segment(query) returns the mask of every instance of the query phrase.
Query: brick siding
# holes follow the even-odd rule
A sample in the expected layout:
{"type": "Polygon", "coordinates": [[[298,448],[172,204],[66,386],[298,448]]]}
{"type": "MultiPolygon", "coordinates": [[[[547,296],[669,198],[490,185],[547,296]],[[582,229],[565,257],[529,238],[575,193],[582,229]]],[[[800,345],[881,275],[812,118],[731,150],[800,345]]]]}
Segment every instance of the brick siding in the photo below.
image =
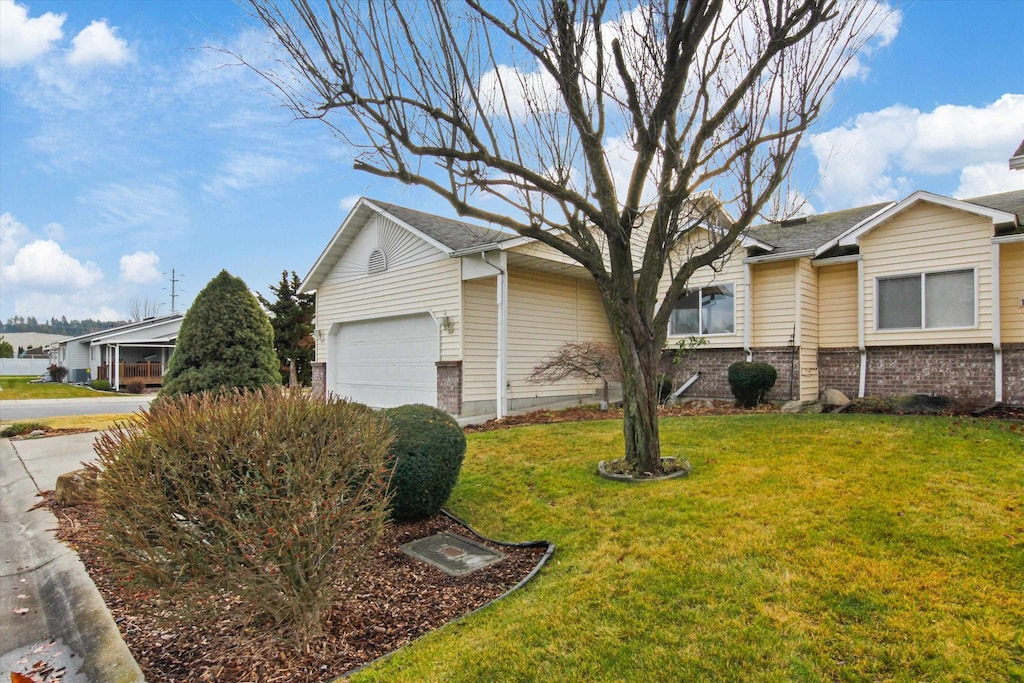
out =
{"type": "Polygon", "coordinates": [[[1003,395],[1004,403],[1018,405],[1024,405],[1024,344],[1003,344],[1003,395]]]}
{"type": "Polygon", "coordinates": [[[311,384],[312,386],[312,394],[316,397],[322,398],[326,396],[326,362],[311,362],[312,378],[311,384]]]}
{"type": "Polygon", "coordinates": [[[438,408],[452,415],[459,416],[462,410],[462,361],[439,361],[435,363],[437,375],[437,404],[438,408]]]}
{"type": "MultiPolygon", "coordinates": [[[[686,381],[699,370],[702,376],[685,392],[684,397],[730,399],[734,398],[728,383],[728,367],[734,363],[746,360],[746,352],[741,348],[712,349],[698,348],[685,353],[678,365],[673,365],[672,360],[675,354],[673,349],[665,350],[662,357],[662,371],[675,374],[677,386],[686,381]]],[[[799,347],[765,347],[753,349],[753,361],[771,364],[779,375],[775,385],[768,397],[774,400],[789,400],[791,370],[799,374],[799,347]]],[[[792,390],[794,396],[799,394],[799,384],[794,380],[792,390]]]]}
{"type": "Polygon", "coordinates": [[[842,392],[850,399],[855,398],[859,391],[860,353],[856,347],[819,349],[817,357],[819,376],[819,387],[822,391],[826,389],[836,389],[842,392]]]}
{"type": "Polygon", "coordinates": [[[947,396],[969,404],[984,404],[994,401],[994,355],[991,345],[979,344],[959,345],[868,347],[865,394],[872,396],[886,396],[917,393],[947,396]]]}

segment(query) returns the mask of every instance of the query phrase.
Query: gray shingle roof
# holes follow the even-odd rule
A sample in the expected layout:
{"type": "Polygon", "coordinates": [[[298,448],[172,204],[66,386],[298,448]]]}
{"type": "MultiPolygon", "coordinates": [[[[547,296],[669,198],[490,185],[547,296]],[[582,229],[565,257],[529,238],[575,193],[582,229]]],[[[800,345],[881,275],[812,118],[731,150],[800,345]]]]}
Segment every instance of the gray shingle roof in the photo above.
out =
{"type": "Polygon", "coordinates": [[[1019,222],[1024,223],[1024,190],[1012,191],[963,200],[971,203],[976,204],[990,208],[1017,214],[1019,222]]]}
{"type": "Polygon", "coordinates": [[[501,242],[518,237],[518,235],[499,231],[486,227],[430,214],[393,204],[368,199],[368,201],[417,230],[455,251],[501,242]]]}
{"type": "Polygon", "coordinates": [[[803,222],[765,224],[751,227],[747,232],[750,236],[776,247],[773,255],[812,250],[828,242],[890,204],[891,202],[881,203],[810,216],[803,222]]]}

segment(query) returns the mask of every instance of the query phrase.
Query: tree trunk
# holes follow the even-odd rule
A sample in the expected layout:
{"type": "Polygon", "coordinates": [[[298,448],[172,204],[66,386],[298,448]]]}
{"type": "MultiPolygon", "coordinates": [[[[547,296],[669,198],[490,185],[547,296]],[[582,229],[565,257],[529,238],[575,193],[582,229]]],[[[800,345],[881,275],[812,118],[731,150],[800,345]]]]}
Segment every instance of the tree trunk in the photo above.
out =
{"type": "Polygon", "coordinates": [[[296,364],[296,360],[293,358],[289,360],[289,387],[292,388],[299,386],[297,374],[296,364]]]}
{"type": "Polygon", "coordinates": [[[661,472],[661,457],[658,415],[658,392],[657,383],[659,350],[650,342],[638,345],[627,332],[619,338],[627,347],[623,360],[622,377],[623,399],[623,426],[625,441],[625,458],[634,474],[661,472]]]}

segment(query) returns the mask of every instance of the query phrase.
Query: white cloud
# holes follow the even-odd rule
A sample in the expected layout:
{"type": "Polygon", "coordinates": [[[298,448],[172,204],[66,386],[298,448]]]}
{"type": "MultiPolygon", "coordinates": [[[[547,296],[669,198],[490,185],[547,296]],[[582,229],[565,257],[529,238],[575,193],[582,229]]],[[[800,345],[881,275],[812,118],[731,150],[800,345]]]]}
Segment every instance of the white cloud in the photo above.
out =
{"type": "Polygon", "coordinates": [[[29,238],[31,233],[27,227],[14,218],[11,213],[5,212],[0,217],[0,266],[6,266],[11,262],[23,243],[29,238]]]}
{"type": "Polygon", "coordinates": [[[44,233],[48,238],[58,242],[64,241],[66,235],[64,227],[60,223],[52,222],[43,227],[44,233]]]}
{"type": "Polygon", "coordinates": [[[243,153],[234,156],[222,164],[217,175],[211,180],[203,184],[203,190],[217,198],[223,198],[233,192],[258,186],[271,185],[281,180],[286,176],[303,172],[305,169],[301,164],[293,163],[283,158],[251,153],[243,153]]]}
{"type": "Polygon", "coordinates": [[[969,198],[1009,191],[1024,189],[1024,175],[1019,171],[1010,171],[1007,162],[994,162],[977,165],[972,165],[964,168],[960,175],[960,185],[952,195],[959,198],[969,198]]]}
{"type": "Polygon", "coordinates": [[[923,185],[919,176],[934,176],[962,171],[960,196],[971,195],[974,188],[987,187],[1005,188],[1013,177],[991,171],[999,164],[1005,169],[1007,159],[1024,135],[1024,94],[1007,94],[984,107],[941,105],[929,113],[901,105],[858,115],[851,123],[811,136],[810,147],[818,162],[820,181],[816,192],[827,210],[900,198],[923,185]]]}
{"type": "Polygon", "coordinates": [[[356,204],[362,196],[357,194],[358,195],[350,195],[343,198],[339,201],[339,208],[344,211],[349,211],[354,208],[356,204]]]}
{"type": "Polygon", "coordinates": [[[159,256],[154,252],[137,251],[136,253],[120,256],[120,276],[122,281],[130,283],[145,284],[152,284],[159,281],[162,276],[159,266],[159,256]]]}
{"type": "Polygon", "coordinates": [[[67,15],[48,12],[36,18],[28,18],[28,7],[18,4],[12,0],[0,0],[0,66],[14,66],[27,63],[48,52],[63,36],[62,27],[67,15]]]}
{"type": "Polygon", "coordinates": [[[105,20],[94,20],[71,40],[71,49],[67,58],[69,63],[79,66],[110,65],[121,65],[131,60],[131,54],[127,42],[116,35],[117,28],[109,26],[105,20]]]}
{"type": "Polygon", "coordinates": [[[93,262],[82,263],[64,251],[59,244],[51,240],[36,240],[20,248],[10,265],[4,267],[2,272],[4,280],[14,284],[42,290],[57,291],[69,288],[83,289],[90,287],[103,279],[103,274],[99,267],[93,262]]]}
{"type": "Polygon", "coordinates": [[[167,239],[183,233],[189,227],[188,208],[176,183],[169,179],[161,182],[123,183],[111,183],[94,188],[79,197],[79,201],[95,213],[97,226],[107,232],[132,232],[133,237],[141,239],[167,239]]]}

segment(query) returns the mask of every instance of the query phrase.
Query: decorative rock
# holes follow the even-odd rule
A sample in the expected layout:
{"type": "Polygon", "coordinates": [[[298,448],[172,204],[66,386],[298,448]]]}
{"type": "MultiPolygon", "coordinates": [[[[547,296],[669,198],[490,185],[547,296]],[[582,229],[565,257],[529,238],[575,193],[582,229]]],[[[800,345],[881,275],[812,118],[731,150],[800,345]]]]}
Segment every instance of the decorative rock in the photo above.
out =
{"type": "Polygon", "coordinates": [[[97,473],[93,470],[82,469],[60,475],[57,480],[55,492],[55,501],[62,506],[73,506],[83,502],[88,502],[95,499],[96,491],[97,473]]]}
{"type": "Polygon", "coordinates": [[[824,390],[821,394],[819,399],[823,406],[842,406],[847,404],[851,401],[844,393],[839,390],[830,388],[824,390]]]}
{"type": "Polygon", "coordinates": [[[819,413],[823,412],[823,406],[821,402],[817,401],[791,401],[784,404],[779,411],[782,413],[796,414],[803,413],[819,413]]]}
{"type": "Polygon", "coordinates": [[[30,437],[37,437],[46,435],[44,430],[36,429],[37,430],[33,430],[27,435],[30,437]]]}

